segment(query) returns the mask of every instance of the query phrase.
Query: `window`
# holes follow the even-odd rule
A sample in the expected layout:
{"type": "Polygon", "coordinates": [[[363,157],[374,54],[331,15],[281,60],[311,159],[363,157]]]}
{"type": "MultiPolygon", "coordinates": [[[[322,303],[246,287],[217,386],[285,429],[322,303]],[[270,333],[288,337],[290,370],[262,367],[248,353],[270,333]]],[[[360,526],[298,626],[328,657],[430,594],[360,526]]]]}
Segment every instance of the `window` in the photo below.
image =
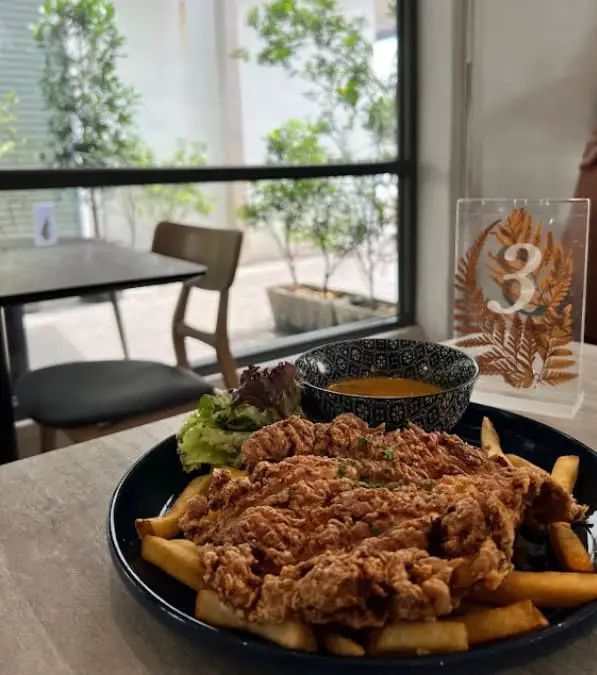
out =
{"type": "MultiPolygon", "coordinates": [[[[53,202],[59,237],[98,236],[147,249],[154,224],[164,217],[202,225],[242,227],[246,232],[241,267],[230,310],[231,338],[235,353],[267,355],[301,351],[306,345],[351,334],[362,335],[414,322],[415,141],[416,137],[416,0],[154,0],[95,0],[108,10],[94,32],[70,14],[57,15],[44,0],[0,0],[3,19],[0,35],[0,237],[32,239],[32,212],[36,203],[53,202]],[[283,322],[283,286],[303,307],[301,320],[283,322]],[[331,318],[315,321],[317,298],[336,299],[331,318]],[[268,312],[248,312],[252,299],[268,312]],[[251,287],[254,295],[235,303],[251,287]]],[[[144,289],[126,293],[132,298],[160,291],[144,289]]],[[[35,332],[35,316],[26,318],[27,328],[35,332]]],[[[133,356],[153,356],[135,351],[135,339],[130,337],[133,356]]],[[[164,322],[169,322],[171,310],[164,309],[164,322]]]]}

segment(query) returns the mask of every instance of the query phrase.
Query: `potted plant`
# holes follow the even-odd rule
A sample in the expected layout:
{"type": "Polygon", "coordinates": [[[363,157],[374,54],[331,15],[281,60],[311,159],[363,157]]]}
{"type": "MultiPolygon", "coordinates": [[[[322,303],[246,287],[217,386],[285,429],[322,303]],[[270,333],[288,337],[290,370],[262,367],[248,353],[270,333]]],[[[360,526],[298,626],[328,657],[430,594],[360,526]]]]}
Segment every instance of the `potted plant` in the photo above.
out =
{"type": "MultiPolygon", "coordinates": [[[[387,255],[387,244],[396,228],[396,183],[381,175],[366,178],[312,179],[263,181],[249,188],[241,213],[248,226],[267,230],[273,237],[289,269],[292,283],[267,289],[276,327],[280,332],[301,332],[395,313],[395,304],[379,301],[375,296],[375,270],[387,255]],[[338,266],[347,256],[355,257],[366,279],[367,295],[344,293],[330,288],[330,282],[338,266]],[[301,284],[298,278],[296,260],[298,246],[306,246],[321,253],[323,260],[322,284],[316,286],[301,284]]],[[[301,79],[308,87],[305,95],[318,106],[320,112],[312,119],[291,119],[266,136],[266,162],[272,164],[320,164],[328,162],[356,162],[352,132],[368,139],[371,154],[380,159],[395,154],[396,124],[394,93],[396,89],[396,73],[382,82],[371,65],[372,44],[365,36],[363,20],[345,17],[334,0],[290,0],[283,3],[274,0],[249,10],[246,23],[256,31],[262,46],[254,56],[259,64],[284,69],[289,76],[301,79]]],[[[252,55],[244,48],[233,53],[236,58],[250,59],[252,55]]]]}
{"type": "MultiPolygon", "coordinates": [[[[381,302],[374,298],[374,273],[379,257],[379,245],[392,223],[391,210],[380,190],[383,186],[380,180],[357,183],[352,178],[344,179],[311,179],[263,181],[251,188],[241,214],[248,226],[265,230],[272,236],[289,270],[292,283],[268,287],[268,295],[276,328],[280,332],[292,333],[318,329],[378,316],[388,316],[396,310],[394,304],[381,302]],[[351,254],[356,254],[356,258],[366,277],[368,296],[334,290],[329,286],[334,273],[342,261],[351,254]],[[321,285],[311,285],[300,282],[297,271],[298,248],[305,245],[321,253],[323,264],[321,285]]],[[[316,164],[328,160],[319,137],[326,124],[313,124],[300,120],[292,120],[269,133],[267,139],[267,162],[316,164]]]]}

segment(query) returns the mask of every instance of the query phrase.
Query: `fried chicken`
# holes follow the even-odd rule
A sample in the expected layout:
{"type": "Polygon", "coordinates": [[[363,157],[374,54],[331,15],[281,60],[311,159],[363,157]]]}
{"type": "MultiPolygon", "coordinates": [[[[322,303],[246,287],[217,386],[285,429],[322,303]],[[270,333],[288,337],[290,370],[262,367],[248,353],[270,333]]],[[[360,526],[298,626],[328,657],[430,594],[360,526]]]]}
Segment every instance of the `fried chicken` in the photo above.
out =
{"type": "Polygon", "coordinates": [[[235,480],[227,469],[215,471],[208,495],[191,500],[181,524],[186,537],[197,543],[206,583],[216,590],[222,600],[256,622],[280,622],[290,617],[313,623],[337,623],[357,629],[382,625],[387,619],[426,620],[450,613],[474,584],[497,585],[510,570],[516,529],[525,521],[540,524],[581,519],[585,511],[542,471],[512,468],[504,458],[491,459],[454,435],[424,432],[415,427],[385,434],[352,415],[342,415],[329,424],[314,424],[296,416],[259,430],[243,446],[243,460],[249,475],[235,480]]]}

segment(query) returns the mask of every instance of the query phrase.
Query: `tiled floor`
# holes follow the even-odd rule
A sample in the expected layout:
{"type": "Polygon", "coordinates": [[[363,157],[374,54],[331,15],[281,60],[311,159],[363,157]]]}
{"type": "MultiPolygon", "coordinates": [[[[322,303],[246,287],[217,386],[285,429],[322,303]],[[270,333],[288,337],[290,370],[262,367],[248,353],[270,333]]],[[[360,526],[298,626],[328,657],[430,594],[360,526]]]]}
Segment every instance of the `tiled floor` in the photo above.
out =
{"type": "MultiPolygon", "coordinates": [[[[122,352],[110,303],[84,304],[78,301],[43,303],[39,311],[28,313],[25,320],[31,367],[35,368],[71,360],[121,358],[122,352]]],[[[266,292],[268,286],[289,282],[290,278],[285,264],[279,261],[240,266],[231,294],[229,321],[232,349],[263,345],[276,337],[266,292]]],[[[170,321],[179,290],[178,284],[170,286],[136,289],[124,292],[121,299],[121,308],[124,318],[131,357],[175,362],[170,335],[170,321]]],[[[216,299],[214,294],[196,291],[191,300],[188,317],[190,322],[200,327],[211,328],[215,321],[216,299]]],[[[360,269],[355,260],[349,258],[342,262],[335,273],[331,286],[336,289],[364,293],[366,288],[360,269]]],[[[395,300],[397,286],[395,262],[378,266],[375,280],[376,296],[382,299],[395,300]]],[[[321,283],[323,264],[318,256],[298,261],[299,280],[306,283],[321,283]]],[[[211,355],[211,348],[194,341],[188,341],[189,359],[194,360],[211,355]]]]}

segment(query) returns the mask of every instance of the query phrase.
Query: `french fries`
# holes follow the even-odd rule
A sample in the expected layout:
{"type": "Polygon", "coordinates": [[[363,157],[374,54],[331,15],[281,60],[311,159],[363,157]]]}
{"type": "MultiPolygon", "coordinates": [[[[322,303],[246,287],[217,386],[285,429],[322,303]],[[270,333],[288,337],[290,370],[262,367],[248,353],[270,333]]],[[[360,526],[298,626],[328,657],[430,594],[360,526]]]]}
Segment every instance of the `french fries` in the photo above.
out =
{"type": "Polygon", "coordinates": [[[524,600],[530,600],[536,607],[547,608],[573,607],[597,600],[597,575],[580,573],[551,571],[545,572],[531,572],[513,571],[496,590],[479,589],[472,594],[472,599],[492,605],[507,605],[524,600]]]}
{"type": "Polygon", "coordinates": [[[486,417],[483,417],[481,429],[481,447],[483,451],[485,451],[488,457],[503,456],[504,454],[500,444],[499,437],[490,419],[486,417]]]}
{"type": "Polygon", "coordinates": [[[547,474],[548,472],[526,459],[514,454],[507,454],[506,456],[512,465],[516,468],[524,468],[533,469],[547,474]]]}
{"type": "Polygon", "coordinates": [[[538,628],[547,627],[549,623],[539,610],[535,608],[530,600],[525,600],[503,607],[489,609],[460,616],[456,621],[463,623],[466,628],[469,645],[481,644],[521,634],[538,628]]]}
{"type": "Polygon", "coordinates": [[[196,546],[190,541],[182,539],[174,539],[170,540],[154,536],[148,535],[142,538],[141,553],[143,559],[155,565],[166,573],[194,590],[198,591],[204,588],[203,577],[196,546]]]}
{"type": "Polygon", "coordinates": [[[556,461],[552,470],[551,475],[552,479],[562,487],[566,491],[571,494],[573,490],[578,476],[579,462],[579,457],[572,455],[567,456],[560,456],[556,461]]]}
{"type": "Polygon", "coordinates": [[[559,563],[563,569],[573,572],[585,573],[589,573],[594,571],[592,559],[584,545],[568,523],[553,523],[548,526],[548,532],[553,551],[559,563]]]}
{"type": "Polygon", "coordinates": [[[212,625],[222,627],[243,630],[273,642],[289,649],[312,652],[317,650],[317,644],[312,628],[305,624],[294,621],[288,621],[278,624],[261,624],[248,621],[236,614],[234,610],[222,603],[215,592],[208,590],[200,590],[197,596],[195,611],[196,618],[212,625]]]}
{"type": "MultiPolygon", "coordinates": [[[[142,557],[196,592],[195,618],[217,627],[245,631],[289,649],[310,652],[320,650],[334,655],[357,658],[369,654],[378,656],[425,655],[467,651],[470,646],[488,643],[546,627],[550,624],[539,608],[561,608],[574,607],[597,600],[597,574],[586,574],[593,571],[592,561],[586,549],[568,523],[552,523],[547,529],[554,552],[560,564],[567,572],[532,572],[512,571],[496,589],[483,588],[472,591],[451,615],[435,621],[419,622],[404,621],[388,623],[378,630],[365,633],[362,644],[330,626],[314,626],[295,620],[287,620],[279,624],[249,622],[241,613],[223,603],[215,592],[206,586],[196,545],[188,540],[174,538],[180,533],[179,521],[190,498],[208,491],[211,476],[202,476],[191,481],[167,513],[156,518],[138,519],[135,523],[141,542],[142,557]]],[[[523,467],[549,473],[516,454],[504,454],[498,435],[490,419],[484,416],[481,429],[481,447],[488,457],[503,457],[514,467],[523,467]]],[[[562,456],[555,462],[551,476],[567,493],[572,493],[578,475],[579,461],[577,456],[562,456]]],[[[234,478],[246,477],[246,472],[228,468],[234,478]]],[[[210,520],[218,519],[221,514],[212,509],[205,517],[210,520]]]]}
{"type": "Polygon", "coordinates": [[[361,657],[365,655],[365,649],[360,644],[348,637],[339,633],[324,629],[318,632],[319,641],[324,650],[332,654],[342,656],[361,657]]]}
{"type": "Polygon", "coordinates": [[[173,505],[164,515],[150,518],[136,519],[135,524],[138,535],[142,538],[149,535],[160,537],[166,539],[172,539],[180,534],[179,520],[183,514],[187,502],[193,497],[206,493],[211,479],[211,475],[207,475],[197,477],[190,482],[179,496],[173,505]]]}
{"type": "Polygon", "coordinates": [[[455,621],[419,622],[408,622],[390,623],[374,634],[369,644],[368,653],[375,655],[400,655],[413,654],[420,655],[434,653],[460,652],[468,650],[468,641],[466,628],[463,622],[455,621]]]}
{"type": "MultiPolygon", "coordinates": [[[[586,573],[593,572],[593,562],[586,548],[568,523],[553,523],[548,526],[548,532],[553,551],[559,563],[563,569],[573,572],[582,572],[586,573]]],[[[557,459],[552,470],[552,479],[568,492],[572,493],[578,476],[579,460],[578,456],[562,456],[557,459]]]]}

